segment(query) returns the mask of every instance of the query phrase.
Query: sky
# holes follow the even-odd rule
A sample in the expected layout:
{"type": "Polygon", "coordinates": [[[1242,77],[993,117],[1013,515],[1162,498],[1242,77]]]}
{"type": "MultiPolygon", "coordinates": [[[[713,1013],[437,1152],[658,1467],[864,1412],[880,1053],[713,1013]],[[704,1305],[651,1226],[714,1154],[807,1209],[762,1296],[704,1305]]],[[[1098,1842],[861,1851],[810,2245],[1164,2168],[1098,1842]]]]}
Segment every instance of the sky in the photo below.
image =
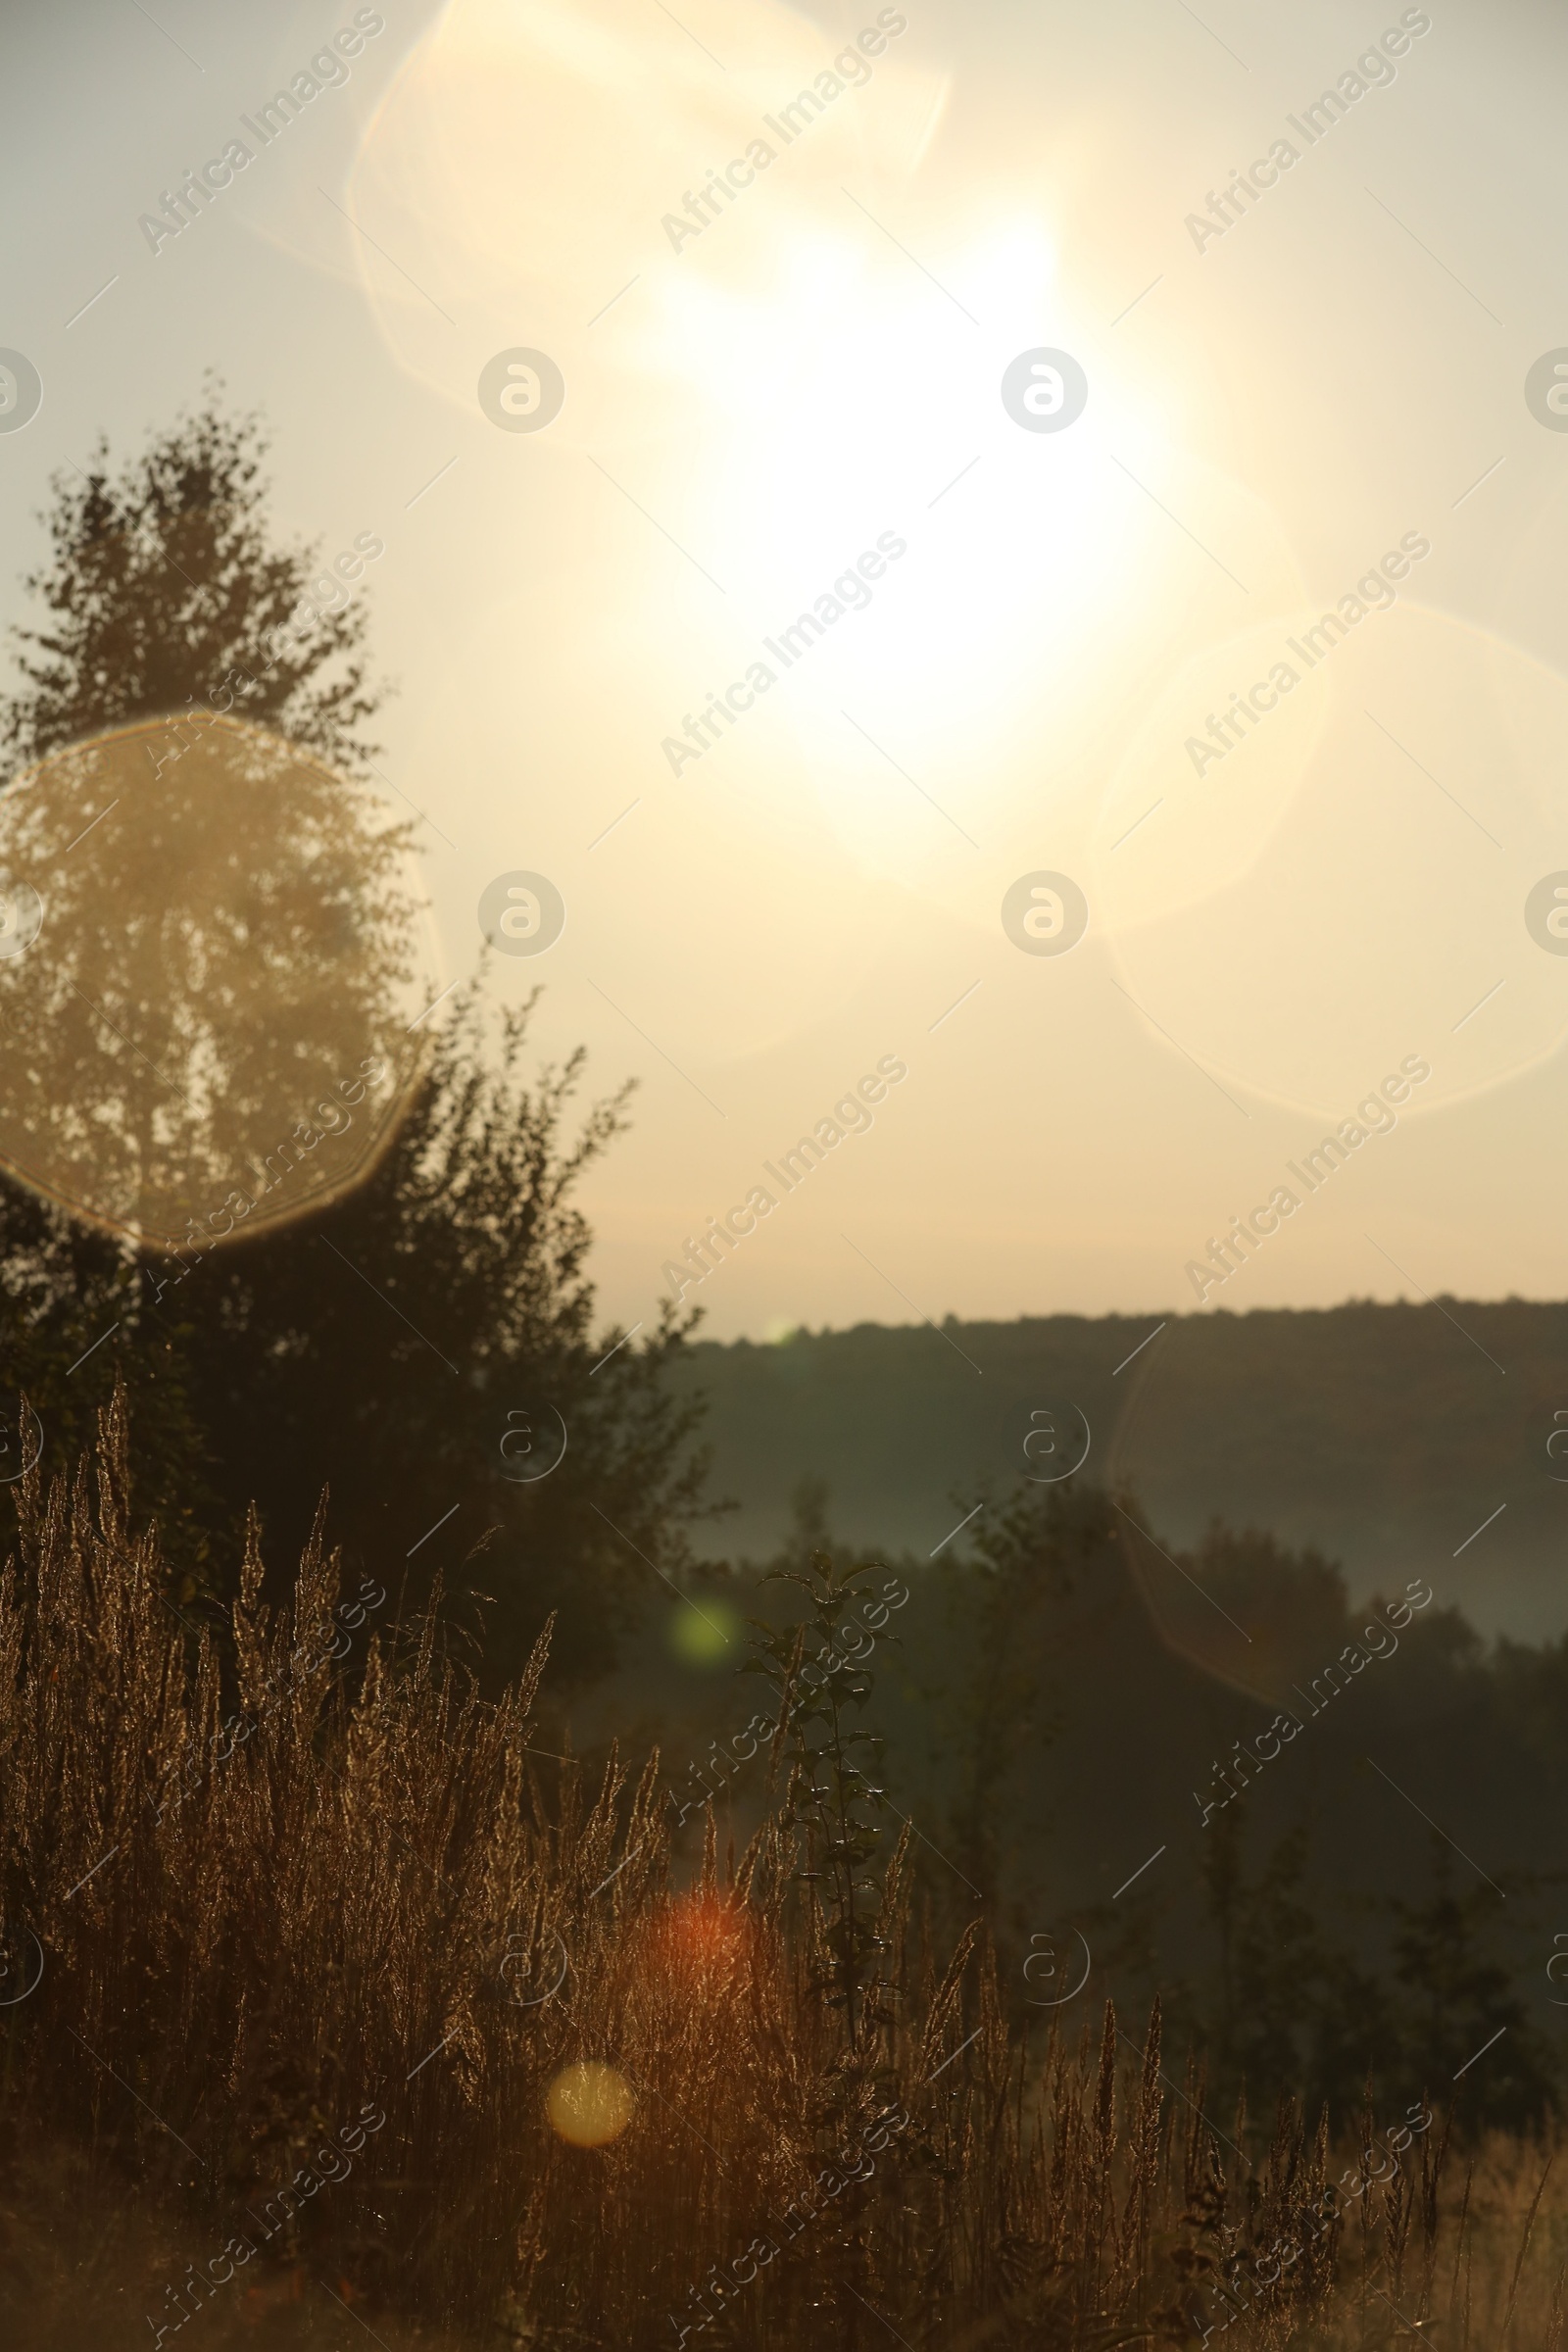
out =
{"type": "Polygon", "coordinates": [[[413,807],[445,986],[498,937],[485,986],[507,1004],[544,984],[533,1034],[545,1054],[587,1044],[597,1090],[637,1078],[633,1128],[585,1184],[603,1316],[646,1324],[676,1294],[720,1339],[827,1324],[1563,1294],[1560,1182],[1568,894],[1568,389],[1559,107],[1568,25],[1524,0],[1285,10],[1261,0],[1124,0],[1096,12],[975,1],[793,10],[770,0],[481,0],[360,9],[91,0],[69,11],[9,12],[0,168],[12,236],[0,320],[0,365],[37,412],[0,436],[0,621],[23,620],[50,478],[107,437],[122,458],[197,397],[208,369],[268,420],[275,525],[334,558],[368,534],[385,547],[360,577],[376,663],[399,687],[379,725],[392,807],[413,807]],[[248,157],[176,232],[165,195],[238,140],[248,157]],[[688,1250],[713,1217],[731,1220],[710,1272],[688,1250]]]}

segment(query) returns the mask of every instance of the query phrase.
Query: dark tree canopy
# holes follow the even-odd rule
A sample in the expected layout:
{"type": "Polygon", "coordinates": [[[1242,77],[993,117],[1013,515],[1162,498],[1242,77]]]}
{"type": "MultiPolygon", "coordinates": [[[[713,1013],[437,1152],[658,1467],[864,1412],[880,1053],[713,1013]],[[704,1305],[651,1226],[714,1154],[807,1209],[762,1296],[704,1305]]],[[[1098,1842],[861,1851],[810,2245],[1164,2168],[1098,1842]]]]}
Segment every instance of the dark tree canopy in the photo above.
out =
{"type": "MultiPolygon", "coordinates": [[[[154,1166],[171,1196],[183,1159],[190,1198],[236,1191],[176,1254],[166,1223],[116,1210],[122,1232],[94,1231],[59,1203],[74,1186],[0,1183],[0,1270],[10,1380],[33,1400],[54,1467],[70,1464],[120,1374],[127,1380],[143,1501],[163,1518],[187,1599],[233,1583],[246,1509],[259,1505],[270,1561],[286,1578],[327,1490],[329,1539],[416,1604],[439,1574],[459,1614],[483,1618],[492,1670],[515,1665],[548,1613],[558,1611],[557,1667],[581,1676],[610,1664],[615,1628],[680,1560],[702,1475],[690,1443],[700,1408],[672,1401],[664,1377],[682,1331],[670,1317],[638,1347],[594,1331],[588,1228],[571,1200],[576,1180],[622,1127],[626,1089],[568,1125],[584,1056],[522,1078],[529,1008],[487,1016],[481,971],[410,1047],[392,1048],[404,1117],[354,1190],[314,1181],[365,1108],[311,1126],[316,1094],[341,1075],[322,1058],[354,991],[330,979],[349,941],[368,1018],[409,976],[399,831],[363,824],[321,760],[352,767],[369,751],[357,732],[379,699],[364,682],[364,607],[301,614],[313,558],[270,545],[256,421],[225,417],[211,401],[111,480],[105,454],[85,485],[62,479],[48,518],[54,560],[29,582],[54,618],[21,633],[24,685],[0,713],[0,738],[12,761],[53,757],[46,778],[85,757],[66,747],[183,711],[176,761],[146,786],[134,818],[157,833],[147,914],[127,953],[99,954],[90,904],[113,870],[113,815],[76,849],[49,817],[62,918],[0,984],[0,1097],[53,1127],[74,1166],[114,1146],[117,1198],[144,1200],[154,1166]],[[258,1199],[255,1104],[298,1076],[296,1167],[263,1175],[294,1221],[271,1229],[233,1202],[258,1199]],[[224,799],[218,748],[240,737],[265,788],[224,799]],[[42,1069],[34,997],[71,1049],[42,1069]],[[530,1479],[556,1427],[566,1447],[545,1476],[530,1479]]],[[[38,787],[26,782],[0,801],[0,823],[24,847],[38,787]]],[[[16,1428],[0,1442],[0,1479],[22,1452],[16,1428]]]]}
{"type": "Polygon", "coordinates": [[[219,386],[209,383],[205,406],[153,438],[145,453],[111,476],[107,441],[99,441],[88,475],[60,473],[46,522],[51,557],[24,582],[51,616],[42,627],[16,630],[23,684],[0,709],[0,746],[12,769],[103,729],[164,714],[230,709],[347,767],[360,767],[378,748],[359,733],[385,691],[368,683],[361,650],[367,626],[367,608],[318,567],[310,549],[272,547],[266,518],[265,443],[257,417],[227,416],[218,405],[219,386]]]}
{"type": "Polygon", "coordinates": [[[323,1486],[330,1487],[329,1530],[385,1582],[408,1575],[418,1592],[438,1563],[453,1572],[489,1529],[497,1531],[471,1581],[496,1600],[488,1646],[514,1659],[552,1608],[562,1612],[558,1658],[576,1672],[609,1661],[611,1629],[644,1598],[664,1593],[652,1562],[668,1571],[684,1554],[675,1529],[697,1503],[698,1472],[688,1457],[696,1411],[666,1396],[662,1370],[680,1340],[669,1320],[644,1348],[628,1345],[601,1363],[621,1335],[592,1333],[593,1293],[583,1270],[591,1235],[570,1198],[579,1175],[622,1129],[624,1094],[590,1106],[574,1137],[564,1125],[584,1066],[581,1053],[522,1083],[528,1006],[503,1015],[487,1041],[479,984],[472,983],[437,1041],[431,1072],[389,1154],[368,1182],[339,1204],[276,1237],[210,1251],[179,1280],[177,1262],[160,1265],[155,1319],[179,1329],[210,1428],[221,1434],[222,1487],[232,1512],[256,1494],[283,1559],[303,1544],[323,1486]],[[565,1456],[539,1480],[518,1479],[530,1441],[545,1460],[550,1413],[565,1423],[565,1456]]]}

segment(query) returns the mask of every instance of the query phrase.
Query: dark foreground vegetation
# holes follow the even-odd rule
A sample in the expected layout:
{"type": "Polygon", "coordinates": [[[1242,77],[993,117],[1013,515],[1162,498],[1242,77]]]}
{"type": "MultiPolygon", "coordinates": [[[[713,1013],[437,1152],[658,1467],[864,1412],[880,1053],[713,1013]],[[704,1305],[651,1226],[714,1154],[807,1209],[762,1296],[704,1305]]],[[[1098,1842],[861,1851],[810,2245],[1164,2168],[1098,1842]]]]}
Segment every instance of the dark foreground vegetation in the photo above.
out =
{"type": "Polygon", "coordinates": [[[1018,2024],[978,1921],[949,1949],[916,1890],[908,1828],[893,1842],[853,1624],[875,1619],[875,1580],[816,1556],[777,1624],[759,1633],[752,1689],[768,1735],[768,1811],[739,1852],[705,1807],[697,1869],[674,1866],[675,1805],[657,1758],[591,1777],[531,1741],[544,1652],[493,1702],[442,1650],[436,1618],[390,1626],[374,1582],[339,1592],[339,1562],[313,1543],[286,1610],[268,1609],[254,1544],[222,1636],[191,1635],[166,1601],[157,1534],[135,1514],[122,1397],[74,1483],[22,1486],[19,1551],[0,1585],[0,1886],[6,1932],[4,2294],[8,2342],[63,2346],[116,2334],[221,2342],[250,2323],[291,2341],[440,2333],[531,2345],[967,2345],[1378,2343],[1441,2321],[1446,2342],[1560,2344],[1563,2223],[1538,2137],[1477,2139],[1449,2083],[1395,2107],[1370,2083],[1361,2113],[1217,2110],[1200,2063],[1162,2044],[1160,2015],[1099,2010],[1076,2029],[1018,2024]]]}

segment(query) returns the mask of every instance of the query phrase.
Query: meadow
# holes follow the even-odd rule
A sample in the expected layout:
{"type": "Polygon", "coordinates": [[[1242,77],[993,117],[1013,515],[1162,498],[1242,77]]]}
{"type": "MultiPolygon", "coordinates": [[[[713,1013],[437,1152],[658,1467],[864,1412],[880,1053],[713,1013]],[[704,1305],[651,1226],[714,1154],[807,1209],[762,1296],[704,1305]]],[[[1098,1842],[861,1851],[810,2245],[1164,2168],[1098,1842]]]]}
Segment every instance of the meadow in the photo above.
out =
{"type": "Polygon", "coordinates": [[[754,1662],[776,1719],[761,1824],[739,1851],[709,1809],[697,1868],[680,1866],[658,1755],[596,1769],[534,1744],[546,1642],[497,1698],[444,1650],[437,1612],[393,1624],[365,1592],[343,1599],[336,1556],[313,1540],[286,1608],[266,1606],[256,1534],[220,1639],[169,1598],[156,1525],[136,1515],[122,1392],[74,1479],[21,1485],[17,1550],[0,1580],[0,1873],[6,1943],[0,2274],[6,2342],[43,2348],[113,2342],[466,2344],[761,2347],[1230,2345],[1560,2347],[1568,2184],[1548,2134],[1474,2132],[1439,2092],[1390,2113],[1371,2082],[1361,2113],[1215,2111],[1200,2051],[1163,2046],[1160,2014],[1018,2017],[979,1922],[946,1943],[913,1873],[909,1831],[885,1836],[876,1740],[858,1725],[864,1667],[807,1682],[802,1657],[833,1648],[862,1598],[863,1570],[811,1562],[800,1625],[760,1633],[754,1662]]]}

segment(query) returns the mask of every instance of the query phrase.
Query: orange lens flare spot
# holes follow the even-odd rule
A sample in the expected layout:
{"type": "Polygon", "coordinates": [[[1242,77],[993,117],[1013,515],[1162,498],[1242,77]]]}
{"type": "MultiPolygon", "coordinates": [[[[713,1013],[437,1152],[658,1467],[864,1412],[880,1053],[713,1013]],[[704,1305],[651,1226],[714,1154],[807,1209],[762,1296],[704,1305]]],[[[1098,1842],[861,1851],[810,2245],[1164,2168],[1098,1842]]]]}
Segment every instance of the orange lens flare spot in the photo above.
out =
{"type": "Polygon", "coordinates": [[[665,1963],[692,1969],[719,1966],[739,1956],[748,1939],[746,1919],[727,1904],[697,1892],[674,1901],[656,1929],[656,1948],[665,1963]]]}

